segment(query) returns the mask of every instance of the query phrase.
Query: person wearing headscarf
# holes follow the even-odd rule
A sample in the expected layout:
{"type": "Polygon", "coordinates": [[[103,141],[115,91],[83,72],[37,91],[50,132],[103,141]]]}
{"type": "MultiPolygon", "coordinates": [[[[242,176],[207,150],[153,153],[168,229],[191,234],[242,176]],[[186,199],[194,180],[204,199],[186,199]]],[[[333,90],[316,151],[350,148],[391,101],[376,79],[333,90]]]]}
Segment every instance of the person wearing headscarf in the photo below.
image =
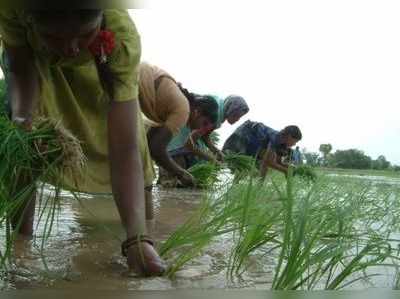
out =
{"type": "MultiPolygon", "coordinates": [[[[249,108],[244,98],[240,96],[236,95],[231,95],[227,97],[226,97],[224,101],[223,102],[223,117],[221,123],[217,124],[216,129],[220,128],[223,122],[227,119],[228,123],[232,125],[239,121],[241,117],[248,113],[249,109],[249,108]]],[[[221,103],[220,106],[222,106],[221,103]]]]}
{"type": "MultiPolygon", "coordinates": [[[[239,121],[241,117],[248,113],[249,109],[248,105],[243,97],[236,95],[231,95],[223,99],[216,96],[212,96],[216,99],[219,107],[218,119],[213,128],[208,132],[200,137],[196,141],[198,146],[203,152],[209,150],[216,156],[218,160],[223,160],[223,155],[222,151],[217,148],[211,138],[211,133],[215,130],[219,129],[226,120],[230,125],[232,125],[239,121]]],[[[196,140],[194,136],[193,140],[196,140]]]]}
{"type": "MultiPolygon", "coordinates": [[[[241,96],[232,95],[222,99],[214,95],[198,95],[191,93],[196,98],[208,98],[213,99],[217,104],[217,114],[213,123],[209,126],[204,126],[201,128],[186,128],[184,139],[175,138],[168,144],[168,154],[178,165],[184,169],[188,169],[200,161],[210,161],[217,164],[219,160],[223,160],[223,153],[214,145],[210,135],[214,130],[220,128],[223,123],[227,120],[229,124],[234,124],[244,115],[250,110],[245,100],[241,96]]],[[[158,184],[167,187],[185,186],[178,180],[170,176],[167,172],[160,168],[159,175],[158,184]]]]}

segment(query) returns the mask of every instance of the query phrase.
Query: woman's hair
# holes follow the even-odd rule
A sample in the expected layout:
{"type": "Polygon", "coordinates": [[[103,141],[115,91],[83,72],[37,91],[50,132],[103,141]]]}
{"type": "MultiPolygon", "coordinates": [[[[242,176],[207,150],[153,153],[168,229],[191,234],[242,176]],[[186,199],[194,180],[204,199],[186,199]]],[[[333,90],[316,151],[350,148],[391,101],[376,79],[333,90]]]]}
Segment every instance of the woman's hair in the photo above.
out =
{"type": "Polygon", "coordinates": [[[204,96],[189,92],[187,89],[183,88],[181,84],[177,84],[182,92],[188,100],[189,101],[190,109],[197,109],[203,116],[208,117],[210,121],[214,124],[216,124],[218,119],[218,110],[219,108],[217,103],[215,99],[211,96],[206,95],[204,96]]]}
{"type": "MultiPolygon", "coordinates": [[[[75,26],[79,27],[95,21],[103,15],[103,10],[97,9],[80,9],[58,10],[32,10],[28,11],[34,23],[44,27],[65,26],[66,22],[75,26]]],[[[99,78],[101,84],[106,93],[113,99],[115,92],[114,87],[115,83],[120,81],[118,77],[113,72],[107,62],[101,62],[99,57],[94,57],[99,78]]],[[[106,29],[106,20],[103,16],[101,27],[102,31],[106,29]]]]}
{"type": "Polygon", "coordinates": [[[283,135],[290,136],[296,140],[301,140],[302,138],[302,134],[299,128],[300,127],[298,127],[294,125],[291,125],[286,127],[281,131],[283,135]]]}
{"type": "Polygon", "coordinates": [[[98,19],[102,15],[103,11],[99,9],[75,9],[63,10],[41,9],[35,10],[29,10],[28,13],[31,17],[34,23],[44,27],[52,26],[57,25],[63,25],[66,19],[69,24],[75,24],[76,26],[80,26],[85,25],[98,19]]]}

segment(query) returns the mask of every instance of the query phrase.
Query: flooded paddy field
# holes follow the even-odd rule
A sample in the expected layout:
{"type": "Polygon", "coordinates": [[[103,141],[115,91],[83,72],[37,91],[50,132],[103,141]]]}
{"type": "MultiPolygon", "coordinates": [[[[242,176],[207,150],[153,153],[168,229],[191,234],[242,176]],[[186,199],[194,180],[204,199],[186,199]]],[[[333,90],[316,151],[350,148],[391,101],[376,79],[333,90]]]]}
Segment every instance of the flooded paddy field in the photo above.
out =
{"type": "MultiPolygon", "coordinates": [[[[246,260],[246,266],[239,276],[229,279],[227,273],[231,252],[237,237],[233,231],[220,234],[199,250],[199,254],[185,263],[171,277],[140,278],[128,272],[125,261],[120,252],[120,244],[124,237],[117,211],[111,196],[83,196],[79,202],[66,192],[61,200],[57,219],[50,236],[42,246],[43,223],[39,223],[34,240],[16,240],[13,257],[6,270],[1,272],[0,288],[4,290],[15,289],[86,289],[133,290],[206,289],[271,289],[279,257],[279,251],[260,249],[252,251],[246,260]]],[[[153,235],[160,247],[166,239],[200,209],[206,196],[204,191],[199,190],[155,188],[154,193],[156,212],[156,220],[153,235]]],[[[362,279],[343,288],[348,289],[362,289],[375,287],[392,289],[397,286],[396,267],[380,265],[372,266],[367,271],[374,275],[366,279],[362,279]]],[[[400,179],[379,177],[339,175],[346,180],[354,180],[354,184],[372,181],[383,194],[387,188],[400,190],[400,179]]],[[[185,246],[166,256],[168,263],[177,262],[175,256],[185,251],[185,246]]],[[[390,236],[393,240],[393,247],[398,246],[397,237],[399,231],[391,231],[390,236]]],[[[398,201],[397,192],[384,197],[389,201],[398,201]]],[[[381,228],[379,221],[369,224],[379,232],[381,228]]],[[[324,288],[324,284],[315,282],[315,288],[324,288]]],[[[393,209],[399,209],[399,205],[394,204],[393,209]]],[[[374,213],[372,208],[368,213],[374,213]]],[[[4,244],[4,234],[1,240],[4,244]]]]}

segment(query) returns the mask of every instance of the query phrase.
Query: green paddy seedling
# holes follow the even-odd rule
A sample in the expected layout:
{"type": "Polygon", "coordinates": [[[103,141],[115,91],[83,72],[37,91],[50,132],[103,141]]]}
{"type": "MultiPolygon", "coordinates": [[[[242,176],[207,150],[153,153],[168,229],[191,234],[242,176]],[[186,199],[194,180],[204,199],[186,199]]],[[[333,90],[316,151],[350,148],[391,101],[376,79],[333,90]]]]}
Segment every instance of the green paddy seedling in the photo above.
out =
{"type": "Polygon", "coordinates": [[[226,262],[226,272],[228,279],[243,278],[243,274],[248,270],[249,260],[253,256],[274,258],[274,264],[271,288],[275,290],[314,289],[342,289],[357,283],[368,283],[377,274],[373,271],[379,267],[398,269],[400,240],[396,239],[393,233],[400,231],[398,226],[400,192],[398,186],[379,186],[363,181],[339,177],[321,176],[310,185],[308,176],[291,176],[287,177],[272,173],[264,183],[256,177],[250,177],[233,182],[229,180],[219,185],[219,189],[209,193],[204,198],[201,209],[170,237],[161,247],[161,253],[174,266],[168,274],[171,276],[192,259],[200,255],[222,237],[231,241],[229,258],[226,262]]]}
{"type": "Polygon", "coordinates": [[[39,222],[44,220],[44,234],[41,245],[42,249],[45,241],[50,234],[59,206],[60,192],[64,175],[69,174],[78,179],[81,175],[85,160],[79,141],[67,131],[58,123],[43,119],[38,120],[34,123],[31,131],[23,130],[14,124],[6,116],[0,116],[0,229],[6,233],[6,241],[5,248],[0,251],[0,264],[3,269],[10,256],[14,239],[21,223],[20,215],[27,203],[41,186],[46,183],[54,184],[55,191],[52,197],[39,196],[38,201],[39,222]],[[16,226],[11,228],[10,218],[15,220],[16,226]],[[43,213],[49,208],[49,213],[43,213]]]}

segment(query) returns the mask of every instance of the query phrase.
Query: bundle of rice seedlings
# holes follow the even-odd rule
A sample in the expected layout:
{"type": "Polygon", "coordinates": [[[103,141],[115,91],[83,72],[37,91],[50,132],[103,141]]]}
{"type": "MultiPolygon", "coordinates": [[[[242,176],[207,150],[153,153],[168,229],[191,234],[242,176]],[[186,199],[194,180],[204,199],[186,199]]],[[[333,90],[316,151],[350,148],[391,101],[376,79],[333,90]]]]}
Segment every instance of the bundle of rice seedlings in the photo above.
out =
{"type": "Polygon", "coordinates": [[[308,181],[315,182],[317,178],[317,175],[313,167],[304,165],[298,165],[300,166],[296,166],[293,171],[293,175],[296,176],[302,177],[304,179],[308,181]]]}
{"type": "Polygon", "coordinates": [[[208,188],[215,184],[218,180],[218,173],[220,169],[221,168],[217,165],[213,163],[209,162],[205,162],[203,163],[198,163],[188,169],[189,173],[193,175],[193,176],[196,180],[197,184],[197,187],[204,188],[208,188]]]}
{"type": "Polygon", "coordinates": [[[40,138],[35,139],[34,143],[37,150],[37,153],[41,155],[43,164],[53,164],[54,169],[61,175],[65,174],[68,172],[73,172],[75,178],[79,178],[82,174],[82,172],[86,159],[82,150],[80,141],[61,125],[61,123],[46,119],[39,119],[34,126],[33,132],[38,137],[40,132],[41,134],[40,138]]]}
{"type": "Polygon", "coordinates": [[[34,193],[47,182],[53,183],[55,190],[53,198],[39,198],[39,220],[43,217],[45,209],[52,209],[45,220],[45,235],[49,236],[54,219],[64,175],[73,175],[79,179],[85,160],[79,141],[61,126],[59,122],[43,119],[39,119],[34,123],[31,131],[24,130],[13,123],[6,117],[0,117],[0,229],[5,229],[7,241],[4,253],[0,251],[2,267],[10,254],[12,244],[22,220],[17,220],[17,226],[13,233],[10,227],[10,219],[19,216],[26,203],[30,201],[34,193]]]}
{"type": "Polygon", "coordinates": [[[253,171],[256,166],[256,162],[254,158],[250,156],[238,154],[228,154],[224,156],[224,161],[230,170],[234,173],[244,173],[242,172],[250,173],[253,171]]]}

